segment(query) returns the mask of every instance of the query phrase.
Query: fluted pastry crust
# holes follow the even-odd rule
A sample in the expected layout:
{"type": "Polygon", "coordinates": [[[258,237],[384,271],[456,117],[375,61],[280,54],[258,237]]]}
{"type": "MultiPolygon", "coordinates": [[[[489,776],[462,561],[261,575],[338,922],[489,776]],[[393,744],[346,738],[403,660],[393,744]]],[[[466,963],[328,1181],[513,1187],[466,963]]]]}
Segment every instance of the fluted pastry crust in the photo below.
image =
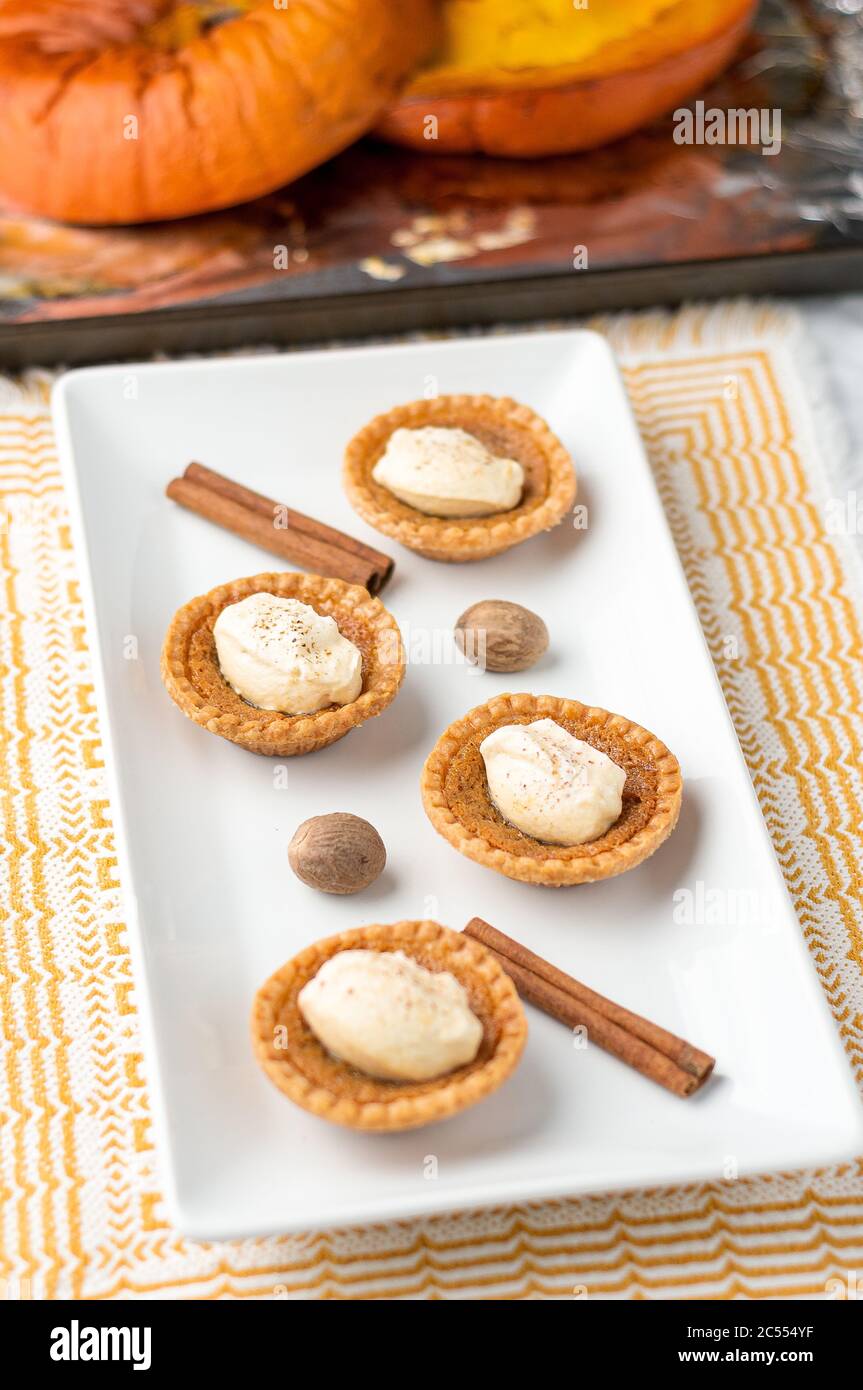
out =
{"type": "Polygon", "coordinates": [[[344,488],[353,507],[371,526],[428,558],[449,562],[472,561],[495,555],[559,523],[572,506],[576,493],[576,478],[572,458],[544,420],[531,409],[510,399],[481,395],[446,395],[404,404],[376,417],[355,435],[347,447],[343,470],[344,488]],[[422,427],[462,428],[480,439],[493,453],[517,460],[525,470],[525,488],[519,505],[507,511],[477,518],[435,518],[406,505],[373,479],[372,472],[395,429],[422,427]]]}
{"type": "Polygon", "coordinates": [[[421,778],[422,799],[427,815],[439,833],[464,855],[511,878],[530,883],[558,887],[610,878],[642,863],[669,836],[677,823],[682,795],[682,780],[677,759],[659,739],[636,723],[597,707],[588,707],[574,700],[528,694],[503,694],[470,711],[443,733],[426,761],[421,778]],[[543,843],[523,834],[502,817],[490,797],[479,745],[494,729],[506,724],[528,723],[550,717],[576,737],[603,751],[627,772],[621,815],[603,836],[588,844],[564,846],[543,843]]]}
{"type": "Polygon", "coordinates": [[[515,1069],[527,1037],[527,1021],[514,985],[491,954],[480,944],[431,920],[368,925],[318,941],[282,966],[257,992],[251,1019],[252,1042],[256,1058],[272,1082],[297,1105],[333,1123],[361,1130],[397,1131],[415,1128],[453,1115],[492,1094],[515,1069]],[[301,990],[338,951],[355,950],[402,951],[429,970],[450,972],[467,990],[471,1009],[483,1025],[483,1039],[475,1061],[438,1078],[421,1082],[392,1082],[369,1077],[328,1053],[302,1018],[297,1001],[301,990]]]}
{"type": "Polygon", "coordinates": [[[405,658],[398,627],[392,615],[362,587],[336,579],[301,573],[265,573],[224,584],[188,602],[174,615],[164,642],[161,657],[161,677],[172,699],[188,717],[210,731],[261,755],[285,757],[315,751],[341,738],[358,725],[382,712],[393,700],[404,676],[405,658]],[[363,682],[359,698],[345,706],[331,706],[313,714],[293,716],[257,708],[239,697],[221,675],[212,630],[220,611],[258,591],[296,599],[335,619],[342,634],[357,645],[363,657],[363,682]]]}

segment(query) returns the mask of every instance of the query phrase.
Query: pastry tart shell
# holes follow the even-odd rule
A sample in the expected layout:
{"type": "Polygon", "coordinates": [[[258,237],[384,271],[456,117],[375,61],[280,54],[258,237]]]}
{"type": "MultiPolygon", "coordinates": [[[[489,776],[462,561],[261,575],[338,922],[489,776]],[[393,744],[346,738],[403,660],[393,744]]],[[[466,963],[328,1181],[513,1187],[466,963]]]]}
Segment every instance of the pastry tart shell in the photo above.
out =
{"type": "Polygon", "coordinates": [[[481,395],[446,395],[404,404],[374,418],[348,443],[342,475],[348,499],[360,516],[379,531],[428,558],[446,562],[475,561],[495,555],[559,523],[574,504],[576,479],[572,458],[544,420],[531,409],[510,399],[481,395]],[[405,504],[371,476],[394,431],[400,428],[418,429],[428,426],[465,429],[498,456],[515,458],[525,470],[525,484],[520,504],[509,510],[479,518],[432,517],[405,504]]]}
{"type": "Polygon", "coordinates": [[[422,801],[428,817],[440,834],[465,856],[514,880],[557,888],[614,877],[642,863],[668,838],[677,823],[682,797],[682,780],[677,759],[655,735],[624,717],[568,699],[528,694],[503,694],[470,711],[443,733],[426,761],[421,778],[422,801]],[[479,745],[485,737],[501,725],[532,722],[550,717],[576,737],[603,751],[627,772],[621,815],[603,836],[585,845],[563,846],[544,843],[528,837],[504,819],[491,800],[479,745]]]}
{"type": "Polygon", "coordinates": [[[252,1043],[257,1060],[273,1084],[300,1107],[335,1124],[366,1131],[402,1131],[450,1117],[486,1098],[510,1076],[519,1061],[527,1037],[527,1021],[514,985],[489,952],[480,943],[429,920],[369,925],[318,941],[287,962],[257,992],[251,1018],[252,1043]],[[342,950],[402,951],[429,970],[450,972],[466,988],[471,1008],[483,1025],[483,1040],[475,1061],[440,1077],[422,1082],[394,1082],[371,1078],[328,1053],[305,1022],[298,1006],[298,994],[327,961],[342,950]]]}
{"type": "Polygon", "coordinates": [[[393,616],[363,588],[334,578],[288,572],[265,573],[224,584],[188,602],[174,615],[164,641],[161,657],[161,676],[171,698],[188,717],[211,732],[258,754],[285,757],[308,753],[331,744],[368,719],[380,714],[395,698],[404,675],[405,657],[399,630],[393,616]],[[341,632],[361,650],[363,661],[363,685],[357,700],[343,706],[330,706],[312,714],[295,716],[259,709],[242,699],[225,680],[220,671],[212,628],[222,610],[258,591],[302,601],[320,614],[335,618],[341,632]]]}

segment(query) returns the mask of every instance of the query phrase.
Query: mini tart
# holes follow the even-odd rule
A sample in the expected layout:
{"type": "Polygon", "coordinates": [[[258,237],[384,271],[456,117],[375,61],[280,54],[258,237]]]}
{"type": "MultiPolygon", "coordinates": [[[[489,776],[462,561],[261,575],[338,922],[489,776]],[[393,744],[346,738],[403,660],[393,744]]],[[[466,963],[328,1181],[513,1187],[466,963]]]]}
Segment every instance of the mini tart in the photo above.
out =
{"type": "Polygon", "coordinates": [[[648,858],[671,833],[678,819],[683,783],[677,759],[662,742],[644,728],[616,714],[572,700],[527,694],[503,694],[476,708],[446,730],[427,759],[421,778],[423,805],[436,830],[464,855],[515,880],[556,887],[605,879],[627,871],[648,858]],[[600,839],[574,846],[550,845],[527,836],[505,820],[491,800],[480,745],[484,738],[501,725],[529,723],[549,717],[574,736],[603,752],[627,772],[621,816],[600,839]]]}
{"type": "Polygon", "coordinates": [[[186,715],[207,730],[262,755],[286,757],[315,751],[340,739],[354,727],[381,713],[395,697],[404,674],[404,651],[398,628],[391,614],[362,587],[333,578],[291,572],[261,574],[224,584],[185,604],[172,618],[161,652],[161,676],[170,696],[186,715]],[[316,713],[294,716],[257,708],[238,695],[221,674],[212,628],[222,610],[258,591],[302,601],[320,614],[333,617],[343,635],[355,644],[362,654],[363,680],[360,696],[348,705],[327,707],[316,713]]]}
{"type": "Polygon", "coordinates": [[[483,1100],[503,1083],[518,1063],[527,1037],[527,1021],[515,987],[490,953],[480,943],[428,920],[369,925],[318,941],[282,966],[260,989],[255,998],[251,1021],[252,1043],[258,1061],[272,1082],[300,1107],[331,1122],[356,1129],[375,1131],[401,1131],[444,1119],[483,1100]],[[428,970],[449,972],[466,988],[471,1009],[483,1024],[483,1038],[475,1061],[437,1078],[422,1082],[393,1082],[370,1077],[328,1053],[301,1016],[297,995],[327,961],[339,952],[357,949],[405,952],[428,970]]]}
{"type": "Polygon", "coordinates": [[[571,457],[543,419],[529,408],[510,399],[481,395],[449,395],[404,404],[376,417],[351,440],[346,451],[343,472],[344,488],[353,507],[371,526],[430,559],[449,562],[473,561],[496,555],[542,531],[556,526],[571,508],[576,494],[576,478],[571,457]],[[476,437],[494,454],[515,459],[525,470],[525,485],[520,503],[508,511],[474,518],[435,518],[406,505],[373,478],[372,472],[393,433],[400,428],[416,429],[429,426],[463,429],[476,437]]]}

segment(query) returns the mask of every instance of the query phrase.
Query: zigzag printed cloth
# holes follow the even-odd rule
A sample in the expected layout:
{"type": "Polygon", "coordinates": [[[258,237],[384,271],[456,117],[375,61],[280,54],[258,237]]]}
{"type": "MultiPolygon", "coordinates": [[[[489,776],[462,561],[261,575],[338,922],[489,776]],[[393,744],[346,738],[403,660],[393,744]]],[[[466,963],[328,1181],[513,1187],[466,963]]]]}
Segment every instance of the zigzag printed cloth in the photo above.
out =
{"type": "MultiPolygon", "coordinates": [[[[204,1245],[189,1243],[166,1225],[152,1140],[148,1094],[81,605],[47,403],[48,378],[32,374],[0,386],[0,561],[4,597],[1,635],[3,896],[0,1095],[0,1290],[9,1297],[570,1298],[575,1291],[606,1298],[836,1297],[863,1285],[863,1161],[814,1172],[527,1205],[319,1235],[204,1245]]],[[[859,841],[862,814],[863,680],[858,560],[829,517],[837,504],[826,463],[825,406],[814,399],[800,323],[784,310],[732,304],[671,317],[651,315],[600,323],[618,351],[674,535],[807,942],[857,1079],[863,1081],[863,909],[859,841]]]]}

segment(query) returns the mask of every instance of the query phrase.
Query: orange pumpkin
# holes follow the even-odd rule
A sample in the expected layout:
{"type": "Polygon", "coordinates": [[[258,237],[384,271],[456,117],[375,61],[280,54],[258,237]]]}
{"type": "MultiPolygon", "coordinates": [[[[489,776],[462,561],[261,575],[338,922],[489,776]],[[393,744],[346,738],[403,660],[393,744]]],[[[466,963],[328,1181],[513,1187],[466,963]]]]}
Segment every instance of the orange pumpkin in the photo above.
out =
{"type": "Polygon", "coordinates": [[[126,223],[178,217],[224,207],[267,193],[324,161],[367,130],[434,41],[437,9],[433,0],[229,0],[220,5],[169,0],[0,0],[0,195],[16,208],[71,222],[126,223]]]}
{"type": "Polygon", "coordinates": [[[752,22],[757,0],[592,0],[580,6],[572,0],[443,0],[443,37],[431,64],[418,72],[385,114],[376,132],[392,142],[433,153],[481,153],[515,157],[534,157],[591,149],[628,134],[698,92],[728,64],[752,22]]]}

